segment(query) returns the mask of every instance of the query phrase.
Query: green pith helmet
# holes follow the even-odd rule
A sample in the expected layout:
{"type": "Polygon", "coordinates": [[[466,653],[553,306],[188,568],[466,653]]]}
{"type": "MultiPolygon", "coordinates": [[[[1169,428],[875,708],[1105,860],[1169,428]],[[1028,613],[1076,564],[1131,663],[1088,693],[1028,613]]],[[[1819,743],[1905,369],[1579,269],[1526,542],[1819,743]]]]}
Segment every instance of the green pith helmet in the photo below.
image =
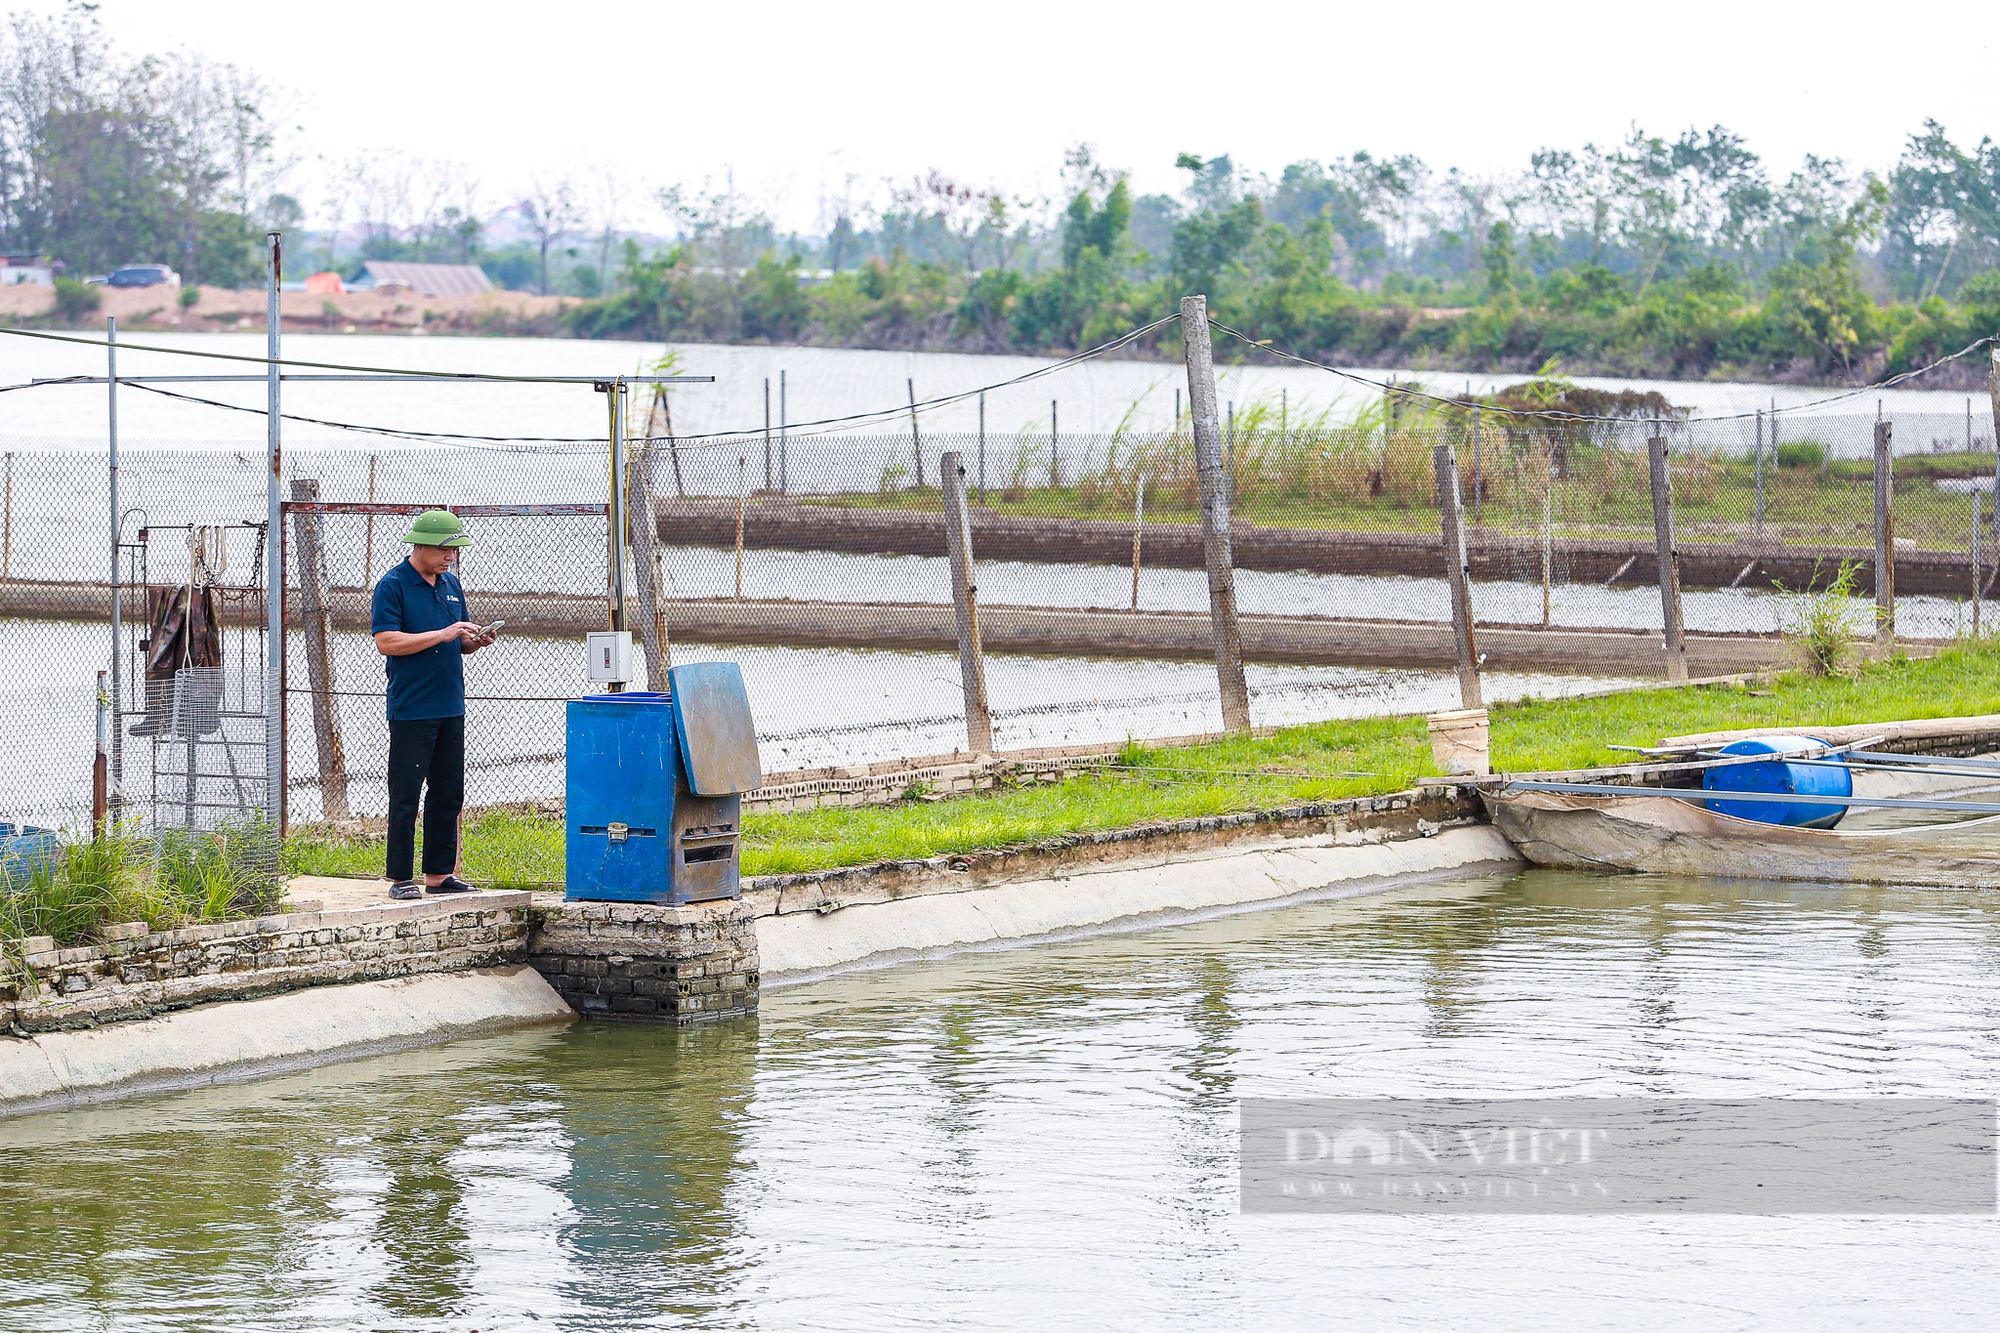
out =
{"type": "Polygon", "coordinates": [[[401,539],[408,544],[457,548],[471,545],[472,539],[464,534],[462,522],[455,514],[444,510],[428,510],[417,516],[409,532],[401,539]]]}

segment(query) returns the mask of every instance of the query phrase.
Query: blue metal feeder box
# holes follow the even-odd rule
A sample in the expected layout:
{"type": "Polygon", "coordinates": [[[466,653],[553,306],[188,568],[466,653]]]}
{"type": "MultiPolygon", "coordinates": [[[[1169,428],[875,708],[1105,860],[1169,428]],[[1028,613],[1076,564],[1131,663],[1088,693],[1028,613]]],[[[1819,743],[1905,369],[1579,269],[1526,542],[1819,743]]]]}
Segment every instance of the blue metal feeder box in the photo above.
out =
{"type": "Polygon", "coordinates": [[[668,693],[631,692],[593,696],[566,704],[566,899],[573,901],[620,901],[675,905],[737,897],[740,893],[741,793],[761,786],[761,765],[741,671],[734,663],[698,663],[671,669],[668,693]]]}

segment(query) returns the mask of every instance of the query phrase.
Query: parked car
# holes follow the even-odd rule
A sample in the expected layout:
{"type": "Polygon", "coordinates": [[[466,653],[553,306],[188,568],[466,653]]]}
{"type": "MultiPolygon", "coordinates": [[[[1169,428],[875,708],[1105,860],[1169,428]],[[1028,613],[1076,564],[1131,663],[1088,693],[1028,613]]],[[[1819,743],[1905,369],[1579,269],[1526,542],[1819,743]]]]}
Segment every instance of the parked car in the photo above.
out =
{"type": "Polygon", "coordinates": [[[180,279],[177,273],[164,265],[154,264],[124,266],[113,270],[106,279],[107,285],[115,287],[129,287],[140,288],[163,284],[179,286],[180,279]]]}

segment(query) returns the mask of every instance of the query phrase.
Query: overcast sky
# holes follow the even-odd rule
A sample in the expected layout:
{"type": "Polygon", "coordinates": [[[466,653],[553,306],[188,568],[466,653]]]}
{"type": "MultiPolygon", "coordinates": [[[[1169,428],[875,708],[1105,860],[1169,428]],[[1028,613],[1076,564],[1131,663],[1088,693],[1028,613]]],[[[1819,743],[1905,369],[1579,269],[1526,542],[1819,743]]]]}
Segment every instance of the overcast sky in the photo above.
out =
{"type": "Polygon", "coordinates": [[[1962,144],[2000,131],[1990,8],[1949,1],[1916,10],[1769,3],[1356,5],[1278,1],[1218,4],[1011,3],[694,4],[601,0],[570,6],[347,0],[327,7],[252,0],[102,0],[101,20],[131,54],[185,47],[249,67],[295,95],[305,159],[295,181],[311,204],[320,162],[389,148],[469,165],[491,205],[517,198],[531,175],[585,174],[611,163],[636,186],[733,182],[789,229],[816,230],[823,199],[851,188],[857,200],[926,168],[1014,194],[1053,193],[1065,148],[1082,140],[1144,191],[1179,189],[1176,153],[1232,153],[1241,167],[1273,173],[1295,159],[1406,152],[1483,175],[1520,171],[1536,147],[1616,142],[1634,121],[1660,135],[1719,122],[1745,135],[1780,178],[1808,151],[1883,170],[1926,117],[1938,118],[1962,144]]]}

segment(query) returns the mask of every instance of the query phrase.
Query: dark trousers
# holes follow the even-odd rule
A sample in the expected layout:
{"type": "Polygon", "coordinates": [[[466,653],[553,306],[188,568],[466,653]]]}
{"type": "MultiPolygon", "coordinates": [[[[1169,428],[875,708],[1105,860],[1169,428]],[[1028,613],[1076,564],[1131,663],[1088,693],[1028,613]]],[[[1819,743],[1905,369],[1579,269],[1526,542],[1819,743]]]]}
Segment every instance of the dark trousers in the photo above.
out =
{"type": "Polygon", "coordinates": [[[428,794],[422,798],[424,825],[423,870],[426,875],[448,875],[455,869],[458,850],[458,819],[464,802],[464,717],[389,721],[387,868],[388,878],[399,882],[413,878],[414,836],[420,797],[428,781],[428,794]]]}

